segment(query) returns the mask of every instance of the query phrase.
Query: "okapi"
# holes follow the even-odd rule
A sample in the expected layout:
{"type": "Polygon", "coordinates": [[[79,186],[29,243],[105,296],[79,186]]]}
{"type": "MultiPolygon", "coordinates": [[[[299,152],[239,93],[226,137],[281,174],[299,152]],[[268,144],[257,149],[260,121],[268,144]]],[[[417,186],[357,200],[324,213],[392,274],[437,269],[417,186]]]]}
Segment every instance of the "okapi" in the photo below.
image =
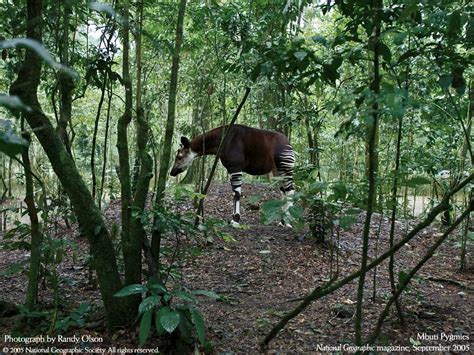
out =
{"type": "MultiPolygon", "coordinates": [[[[240,220],[240,201],[243,172],[253,175],[262,175],[270,173],[283,177],[280,189],[285,197],[294,193],[293,170],[295,159],[294,153],[287,137],[281,133],[272,131],[253,128],[241,125],[233,125],[219,155],[221,162],[230,175],[231,186],[234,193],[232,223],[238,224],[240,220]]],[[[225,135],[227,126],[222,126],[214,129],[196,137],[190,141],[185,137],[181,137],[182,148],[177,151],[175,162],[170,174],[176,176],[188,168],[196,157],[204,155],[216,155],[221,141],[225,135]]],[[[286,209],[290,206],[288,202],[286,209]]]]}

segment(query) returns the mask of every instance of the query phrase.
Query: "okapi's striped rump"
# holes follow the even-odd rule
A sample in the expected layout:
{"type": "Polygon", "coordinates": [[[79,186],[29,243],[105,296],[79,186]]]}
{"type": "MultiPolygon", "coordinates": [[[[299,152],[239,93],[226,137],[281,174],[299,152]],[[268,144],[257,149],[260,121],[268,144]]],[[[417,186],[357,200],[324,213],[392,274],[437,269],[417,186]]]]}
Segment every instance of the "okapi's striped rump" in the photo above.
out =
{"type": "Polygon", "coordinates": [[[293,171],[295,163],[295,156],[292,146],[288,144],[283,146],[281,150],[275,158],[275,160],[277,171],[277,175],[283,177],[283,182],[280,190],[284,193],[294,190],[293,175],[293,171]]]}

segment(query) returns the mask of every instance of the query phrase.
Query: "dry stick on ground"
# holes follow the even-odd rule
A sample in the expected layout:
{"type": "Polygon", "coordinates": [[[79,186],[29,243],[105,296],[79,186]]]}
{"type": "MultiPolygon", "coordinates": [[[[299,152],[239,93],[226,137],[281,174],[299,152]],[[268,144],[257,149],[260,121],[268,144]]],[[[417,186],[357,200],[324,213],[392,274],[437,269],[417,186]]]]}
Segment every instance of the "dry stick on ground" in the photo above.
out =
{"type": "Polygon", "coordinates": [[[464,289],[470,290],[474,290],[474,288],[471,287],[462,282],[452,279],[443,278],[439,277],[427,276],[429,277],[423,277],[424,280],[440,283],[446,283],[457,286],[464,289]]]}
{"type": "MultiPolygon", "coordinates": [[[[250,92],[250,87],[247,87],[245,91],[244,95],[230,123],[228,124],[215,156],[214,162],[208,177],[206,184],[202,193],[204,195],[206,195],[211,184],[219,159],[221,151],[229,135],[230,131],[232,127],[235,123],[238,117],[240,112],[246,101],[250,92]]],[[[199,202],[198,208],[196,214],[195,225],[198,225],[199,221],[199,217],[202,211],[204,199],[202,197],[199,202]]]]}
{"type": "MultiPolygon", "coordinates": [[[[370,270],[381,263],[400,249],[411,240],[423,229],[431,224],[438,214],[449,208],[449,200],[452,196],[463,188],[474,179],[474,173],[471,173],[468,177],[463,180],[446,193],[440,203],[432,209],[425,219],[419,223],[403,238],[391,248],[376,259],[369,263],[365,270],[366,272],[370,270]]],[[[331,281],[324,285],[317,287],[308,295],[304,298],[302,303],[288,313],[276,324],[262,341],[260,345],[263,348],[283,329],[288,322],[299,314],[314,301],[319,299],[337,290],[360,276],[362,270],[359,270],[338,281],[331,281]]]]}
{"type": "Polygon", "coordinates": [[[398,288],[387,303],[384,309],[380,315],[376,325],[376,327],[369,339],[368,343],[374,343],[378,337],[380,333],[383,322],[388,315],[392,305],[399,297],[408,285],[411,280],[423,265],[431,258],[438,247],[447,239],[450,234],[474,209],[474,201],[470,201],[470,205],[454,223],[445,231],[441,237],[437,239],[435,243],[431,246],[424,256],[410,272],[404,280],[399,284],[398,288]]]}

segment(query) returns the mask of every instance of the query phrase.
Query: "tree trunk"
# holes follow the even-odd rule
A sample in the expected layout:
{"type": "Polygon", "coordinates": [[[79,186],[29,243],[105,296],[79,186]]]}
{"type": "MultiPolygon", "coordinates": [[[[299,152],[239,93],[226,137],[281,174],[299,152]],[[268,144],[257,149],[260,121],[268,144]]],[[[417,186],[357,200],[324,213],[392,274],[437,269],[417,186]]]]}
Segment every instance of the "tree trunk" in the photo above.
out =
{"type": "MultiPolygon", "coordinates": [[[[33,109],[24,113],[25,118],[33,130],[48,157],[55,172],[69,197],[82,230],[91,244],[93,253],[93,264],[96,270],[109,327],[121,326],[132,320],[128,317],[129,313],[124,300],[113,296],[122,286],[118,271],[113,245],[101,214],[95,203],[74,162],[49,120],[44,114],[38,101],[37,92],[40,81],[42,62],[34,51],[27,49],[24,61],[19,71],[16,81],[10,86],[10,94],[19,96],[24,103],[33,109]]],[[[27,0],[27,38],[42,42],[42,0],[27,0]]]]}
{"type": "MultiPolygon", "coordinates": [[[[183,39],[183,33],[184,19],[187,0],[180,0],[177,21],[176,33],[171,72],[168,106],[167,120],[162,153],[160,161],[160,165],[155,204],[156,206],[160,206],[164,197],[164,193],[171,156],[172,139],[174,132],[176,108],[176,102],[178,79],[178,75],[180,59],[180,51],[183,39]]],[[[156,265],[157,273],[159,269],[159,258],[161,239],[161,232],[154,227],[152,235],[152,255],[156,265]]]]}
{"type": "MultiPolygon", "coordinates": [[[[469,82],[468,91],[468,100],[467,121],[465,138],[463,146],[461,152],[461,174],[466,170],[465,163],[466,159],[466,155],[468,152],[468,141],[471,135],[472,127],[472,123],[474,108],[474,81],[472,78],[469,82]]],[[[465,227],[464,227],[462,236],[461,237],[460,267],[461,270],[465,270],[468,268],[466,255],[467,253],[467,244],[468,234],[470,226],[471,220],[470,214],[467,218],[465,227]]],[[[473,196],[473,190],[472,186],[467,197],[467,203],[471,203],[473,196]]],[[[473,157],[471,155],[471,169],[473,163],[472,161],[473,157]]]]}
{"type": "MultiPolygon", "coordinates": [[[[129,1],[125,0],[122,4],[122,17],[124,24],[121,29],[123,50],[122,76],[125,89],[125,103],[124,112],[118,121],[117,134],[117,144],[119,159],[119,171],[121,191],[121,239],[125,273],[125,285],[136,283],[141,283],[141,244],[140,249],[137,254],[134,241],[132,238],[132,222],[131,218],[132,198],[130,168],[128,138],[128,127],[132,118],[132,107],[133,103],[132,90],[132,86],[130,76],[130,40],[129,17],[129,1]]],[[[138,306],[141,301],[141,294],[128,297],[130,303],[128,312],[135,318],[138,311],[138,306]]]]}
{"type": "MultiPolygon", "coordinates": [[[[136,73],[137,79],[136,86],[136,122],[137,132],[136,136],[137,154],[137,159],[140,165],[133,201],[133,209],[137,211],[143,211],[147,200],[149,184],[152,176],[153,161],[148,151],[149,129],[149,124],[142,105],[142,66],[141,43],[141,35],[143,19],[143,0],[137,3],[137,16],[138,26],[136,38],[136,73]]],[[[129,269],[126,275],[126,281],[128,284],[137,283],[141,283],[142,269],[142,255],[141,251],[145,236],[145,230],[140,218],[134,218],[132,221],[129,250],[129,269]]]]}
{"type": "Polygon", "coordinates": [[[103,155],[101,179],[98,202],[99,210],[101,207],[102,200],[103,196],[106,174],[107,162],[108,146],[109,132],[110,122],[111,108],[113,92],[113,83],[111,80],[109,83],[108,96],[108,100],[106,118],[106,123],[104,136],[103,155]]]}
{"type": "Polygon", "coordinates": [[[176,102],[178,79],[178,75],[180,59],[180,51],[183,39],[183,29],[186,4],[187,0],[180,0],[179,6],[176,31],[175,44],[173,55],[168,103],[167,123],[166,124],[165,135],[163,143],[163,149],[160,161],[160,166],[157,190],[156,193],[156,204],[160,204],[164,196],[165,185],[167,180],[168,171],[170,163],[171,156],[172,140],[174,132],[176,109],[176,102]]]}
{"type": "MultiPolygon", "coordinates": [[[[25,180],[25,201],[27,208],[27,212],[30,220],[31,242],[30,264],[28,274],[28,283],[26,295],[26,307],[31,311],[37,303],[41,256],[41,245],[43,237],[41,230],[34,198],[34,191],[33,178],[31,169],[31,165],[29,157],[29,149],[25,148],[22,153],[22,159],[24,168],[25,180]]],[[[24,139],[30,141],[31,139],[29,135],[25,131],[22,135],[24,139]]]]}
{"type": "Polygon", "coordinates": [[[383,5],[382,0],[374,0],[372,9],[374,17],[374,25],[372,34],[369,40],[369,46],[373,52],[373,70],[370,88],[374,97],[374,101],[372,105],[372,121],[369,125],[368,152],[368,188],[367,209],[363,233],[363,241],[361,267],[361,273],[359,278],[357,296],[357,303],[355,317],[355,339],[357,346],[362,344],[363,299],[368,255],[368,246],[370,230],[370,224],[375,202],[376,189],[377,157],[376,151],[377,147],[377,130],[379,115],[379,108],[377,100],[380,92],[380,85],[381,79],[380,75],[379,48],[379,40],[381,29],[381,14],[383,5]]]}
{"type": "MultiPolygon", "coordinates": [[[[101,94],[98,105],[96,115],[92,140],[91,154],[90,161],[90,165],[92,181],[92,195],[95,201],[96,197],[97,183],[96,174],[95,159],[96,153],[97,137],[100,118],[102,108],[105,97],[105,93],[107,84],[108,77],[107,75],[107,71],[104,71],[102,87],[101,88],[101,94]]],[[[99,201],[101,197],[99,194],[99,201]]],[[[99,202],[98,202],[100,207],[100,200],[99,202]]]]}
{"type": "MultiPolygon", "coordinates": [[[[71,154],[71,143],[67,134],[67,126],[70,124],[72,112],[72,94],[75,87],[73,79],[68,75],[60,72],[59,77],[60,103],[59,122],[58,120],[57,131],[67,151],[71,154]]],[[[70,17],[71,7],[69,2],[65,1],[63,4],[63,30],[61,39],[60,52],[61,63],[66,66],[69,66],[69,37],[70,17]]]]}

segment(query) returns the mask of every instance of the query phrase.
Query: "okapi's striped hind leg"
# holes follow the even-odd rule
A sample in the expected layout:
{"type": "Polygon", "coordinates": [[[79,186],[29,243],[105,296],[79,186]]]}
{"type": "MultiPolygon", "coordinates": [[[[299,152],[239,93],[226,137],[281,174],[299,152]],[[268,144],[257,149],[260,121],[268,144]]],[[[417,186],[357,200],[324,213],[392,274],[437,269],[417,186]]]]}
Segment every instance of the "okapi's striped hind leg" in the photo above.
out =
{"type": "MultiPolygon", "coordinates": [[[[289,199],[294,193],[293,168],[294,170],[295,159],[294,152],[291,146],[287,145],[280,154],[276,162],[277,174],[283,178],[282,183],[280,190],[286,202],[284,209],[285,214],[287,213],[289,208],[293,205],[293,202],[289,199]]],[[[291,228],[291,225],[282,220],[280,224],[291,228]]]]}
{"type": "Polygon", "coordinates": [[[230,174],[231,180],[231,186],[234,193],[233,204],[233,208],[232,223],[239,224],[240,220],[240,199],[241,195],[242,177],[242,172],[236,172],[230,174]]]}

